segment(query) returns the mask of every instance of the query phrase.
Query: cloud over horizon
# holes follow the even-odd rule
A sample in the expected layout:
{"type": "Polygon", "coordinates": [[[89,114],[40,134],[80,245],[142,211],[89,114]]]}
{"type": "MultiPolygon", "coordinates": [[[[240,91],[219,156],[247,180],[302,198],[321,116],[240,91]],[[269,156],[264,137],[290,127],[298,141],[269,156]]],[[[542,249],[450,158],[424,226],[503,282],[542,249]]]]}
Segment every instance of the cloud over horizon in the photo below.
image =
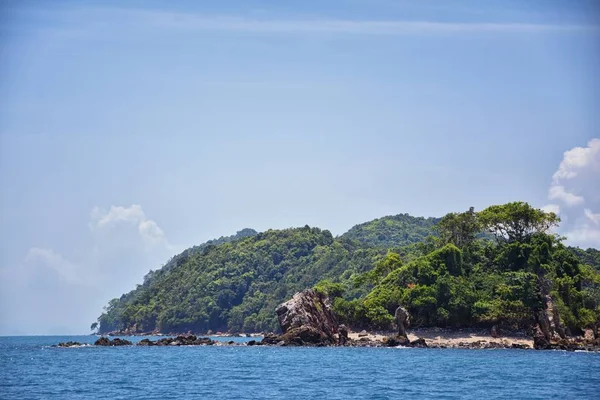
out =
{"type": "Polygon", "coordinates": [[[487,33],[502,34],[575,33],[598,33],[600,29],[599,25],[589,24],[532,23],[508,21],[449,21],[441,19],[372,19],[356,18],[352,19],[315,17],[311,18],[298,18],[294,15],[285,17],[278,15],[270,16],[261,13],[259,18],[252,14],[214,14],[189,11],[185,12],[168,9],[143,9],[132,7],[81,7],[67,10],[47,9],[35,10],[43,18],[65,21],[69,24],[76,24],[81,21],[94,21],[86,26],[85,32],[95,29],[109,31],[111,26],[131,29],[137,32],[139,29],[236,32],[254,34],[281,34],[300,35],[323,34],[354,35],[385,35],[390,36],[424,34],[483,34],[487,33]]]}
{"type": "Polygon", "coordinates": [[[565,152],[558,168],[553,175],[551,185],[548,192],[548,198],[556,202],[544,206],[545,210],[558,213],[562,221],[559,233],[566,235],[568,243],[582,247],[589,247],[600,248],[600,138],[590,139],[586,147],[575,147],[565,152]]]}
{"type": "Polygon", "coordinates": [[[171,256],[174,251],[163,231],[156,222],[148,218],[140,205],[133,205],[129,207],[111,206],[108,211],[95,207],[90,214],[89,233],[92,237],[93,248],[86,249],[82,259],[72,259],[51,248],[31,247],[18,267],[2,266],[0,273],[4,287],[0,296],[0,334],[17,334],[23,332],[40,334],[69,333],[85,333],[90,323],[98,317],[107,301],[134,288],[148,270],[157,268],[171,256]],[[19,308],[10,306],[19,303],[19,308]]]}

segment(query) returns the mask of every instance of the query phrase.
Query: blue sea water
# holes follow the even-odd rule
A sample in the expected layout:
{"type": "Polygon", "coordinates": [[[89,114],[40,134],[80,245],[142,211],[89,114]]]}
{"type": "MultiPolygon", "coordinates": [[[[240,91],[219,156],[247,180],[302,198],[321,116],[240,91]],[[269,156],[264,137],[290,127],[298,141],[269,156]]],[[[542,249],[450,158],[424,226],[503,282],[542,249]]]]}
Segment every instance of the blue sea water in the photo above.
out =
{"type": "MultiPolygon", "coordinates": [[[[0,399],[269,399],[274,398],[297,399],[398,399],[403,398],[468,399],[600,399],[600,353],[550,351],[371,348],[299,348],[242,346],[234,347],[201,346],[197,347],[105,347],[57,348],[49,346],[68,340],[91,343],[97,339],[92,336],[31,336],[27,337],[0,337],[0,399]]],[[[239,341],[250,340],[245,338],[230,338],[239,341]]],[[[137,337],[129,340],[137,341],[143,338],[137,337]]]]}

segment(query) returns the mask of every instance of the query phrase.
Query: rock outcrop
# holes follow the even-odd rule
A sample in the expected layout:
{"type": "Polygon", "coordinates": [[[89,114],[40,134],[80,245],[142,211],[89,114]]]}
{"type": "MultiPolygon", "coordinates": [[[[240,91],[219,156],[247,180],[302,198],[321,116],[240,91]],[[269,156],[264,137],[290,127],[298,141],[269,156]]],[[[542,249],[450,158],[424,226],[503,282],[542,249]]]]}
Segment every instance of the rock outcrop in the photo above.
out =
{"type": "Polygon", "coordinates": [[[61,342],[55,347],[67,347],[65,348],[72,347],[79,347],[86,346],[86,345],[79,342],[73,341],[68,341],[66,342],[61,342]]]}
{"type": "Polygon", "coordinates": [[[148,339],[144,339],[137,343],[138,346],[181,346],[204,345],[212,345],[217,343],[211,339],[207,337],[199,338],[194,335],[179,335],[181,336],[166,338],[162,338],[155,341],[148,339]]]}
{"type": "Polygon", "coordinates": [[[344,325],[340,325],[338,328],[338,342],[340,346],[344,346],[345,344],[349,342],[349,333],[348,328],[344,325]]]}
{"type": "Polygon", "coordinates": [[[398,330],[398,336],[407,337],[406,328],[410,326],[410,316],[407,310],[402,307],[403,306],[398,306],[395,312],[395,320],[398,330]]]}
{"type": "Polygon", "coordinates": [[[337,318],[333,311],[329,298],[324,294],[312,289],[307,289],[294,295],[292,299],[278,306],[276,312],[282,332],[279,337],[264,337],[263,344],[276,344],[290,346],[325,346],[338,344],[337,334],[339,326],[337,318]]]}
{"type": "Polygon", "coordinates": [[[384,346],[389,347],[394,347],[401,346],[408,347],[425,348],[429,347],[424,338],[418,338],[411,342],[406,336],[391,336],[384,338],[382,342],[384,346]]]}
{"type": "Polygon", "coordinates": [[[134,344],[131,341],[123,339],[117,338],[111,340],[106,337],[101,337],[93,344],[96,346],[125,346],[134,344]]]}

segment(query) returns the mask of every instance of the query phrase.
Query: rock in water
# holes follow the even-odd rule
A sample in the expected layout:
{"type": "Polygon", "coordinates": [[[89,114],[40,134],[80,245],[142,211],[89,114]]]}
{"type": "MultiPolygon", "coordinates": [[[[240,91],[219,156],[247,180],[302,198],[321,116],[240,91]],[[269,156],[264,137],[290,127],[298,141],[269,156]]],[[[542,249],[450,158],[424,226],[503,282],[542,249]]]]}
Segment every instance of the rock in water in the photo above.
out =
{"type": "Polygon", "coordinates": [[[58,344],[58,347],[79,347],[83,346],[83,344],[79,342],[71,341],[67,341],[69,342],[62,342],[58,344]]]}
{"type": "Polygon", "coordinates": [[[550,344],[545,335],[540,325],[536,325],[533,330],[534,349],[539,350],[548,349],[550,348],[550,344]]]}
{"type": "Polygon", "coordinates": [[[114,338],[116,339],[111,340],[105,337],[100,337],[94,344],[94,345],[99,346],[125,346],[132,345],[132,342],[124,339],[114,338]]]}
{"type": "Polygon", "coordinates": [[[110,341],[111,340],[105,337],[101,337],[93,344],[96,346],[110,346],[110,341]]]}
{"type": "Polygon", "coordinates": [[[303,291],[295,294],[292,299],[278,306],[276,312],[281,328],[283,333],[280,338],[286,345],[333,345],[337,343],[336,335],[338,331],[338,320],[332,309],[330,301],[327,296],[312,289],[307,289],[303,291]]]}
{"type": "Polygon", "coordinates": [[[427,348],[428,346],[426,342],[423,338],[418,338],[415,340],[410,342],[410,346],[412,347],[423,348],[427,348]]]}

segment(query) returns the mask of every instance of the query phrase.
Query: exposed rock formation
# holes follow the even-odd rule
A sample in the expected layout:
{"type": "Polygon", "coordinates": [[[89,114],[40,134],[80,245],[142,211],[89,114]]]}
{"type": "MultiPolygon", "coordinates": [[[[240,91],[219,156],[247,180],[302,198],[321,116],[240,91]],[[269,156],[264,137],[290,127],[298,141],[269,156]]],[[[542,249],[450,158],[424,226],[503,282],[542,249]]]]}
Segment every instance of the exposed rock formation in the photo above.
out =
{"type": "Polygon", "coordinates": [[[57,347],[76,347],[87,346],[79,342],[71,341],[67,341],[69,342],[62,342],[57,345],[57,347]]]}
{"type": "Polygon", "coordinates": [[[309,345],[318,346],[334,345],[338,343],[336,336],[338,332],[338,321],[336,316],[332,310],[331,304],[327,296],[312,289],[307,289],[294,295],[292,299],[278,306],[276,312],[283,334],[277,338],[267,337],[263,340],[264,343],[275,342],[279,344],[295,346],[309,345]]]}
{"type": "Polygon", "coordinates": [[[181,335],[174,338],[162,338],[158,340],[154,341],[147,339],[143,339],[136,345],[141,346],[179,346],[202,345],[212,345],[216,342],[208,338],[198,338],[194,335],[181,335]]]}
{"type": "Polygon", "coordinates": [[[533,328],[533,332],[534,348],[537,350],[549,349],[549,341],[546,335],[543,331],[539,324],[533,328]]]}
{"type": "Polygon", "coordinates": [[[565,329],[562,324],[560,316],[557,307],[555,307],[553,299],[550,293],[551,282],[541,274],[538,276],[538,283],[542,300],[542,308],[537,312],[536,321],[548,342],[555,341],[566,338],[565,329]]]}
{"type": "Polygon", "coordinates": [[[407,337],[403,336],[391,336],[383,339],[383,345],[389,347],[395,347],[400,346],[421,348],[425,348],[429,347],[426,342],[424,338],[418,338],[411,342],[407,337]]]}
{"type": "Polygon", "coordinates": [[[410,326],[410,316],[407,310],[400,306],[395,310],[395,321],[397,325],[398,329],[398,336],[407,337],[406,328],[410,326]]]}
{"type": "Polygon", "coordinates": [[[134,344],[130,341],[124,339],[116,338],[112,340],[109,339],[105,337],[100,337],[94,344],[94,345],[99,346],[122,346],[131,345],[134,344]]]}
{"type": "Polygon", "coordinates": [[[500,336],[498,330],[497,325],[493,325],[491,329],[490,334],[492,338],[498,338],[500,336]]]}
{"type": "Polygon", "coordinates": [[[338,328],[338,341],[339,345],[343,346],[349,341],[349,337],[348,335],[349,333],[347,327],[344,325],[340,325],[338,328]]]}

